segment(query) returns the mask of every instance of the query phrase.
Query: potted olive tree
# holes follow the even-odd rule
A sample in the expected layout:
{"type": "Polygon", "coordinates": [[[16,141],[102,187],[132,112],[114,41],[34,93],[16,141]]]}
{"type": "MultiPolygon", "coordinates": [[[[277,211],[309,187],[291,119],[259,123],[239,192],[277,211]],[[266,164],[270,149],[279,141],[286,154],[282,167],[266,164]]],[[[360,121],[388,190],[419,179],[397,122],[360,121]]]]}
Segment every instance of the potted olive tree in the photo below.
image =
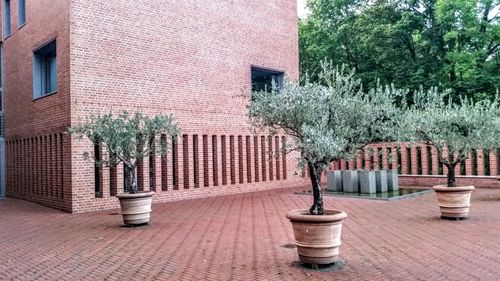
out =
{"type": "Polygon", "coordinates": [[[500,137],[498,119],[499,113],[497,100],[492,101],[486,100],[477,102],[464,98],[454,101],[448,96],[448,92],[440,92],[435,87],[425,91],[421,90],[414,93],[413,98],[408,104],[401,122],[401,131],[405,133],[407,141],[422,142],[435,148],[438,156],[439,162],[447,168],[447,184],[433,187],[436,192],[442,218],[462,219],[467,217],[469,212],[471,194],[475,186],[457,186],[455,171],[457,164],[466,159],[474,149],[492,149],[500,137]]]}
{"type": "Polygon", "coordinates": [[[99,143],[106,152],[97,159],[92,152],[84,152],[84,158],[94,161],[96,165],[113,167],[123,162],[127,178],[125,193],[116,195],[119,199],[124,222],[127,225],[137,225],[148,224],[150,217],[153,191],[139,191],[137,184],[137,165],[141,159],[153,153],[161,155],[167,153],[167,139],[177,135],[179,131],[171,116],[161,115],[150,117],[138,112],[133,114],[125,113],[114,115],[110,113],[96,116],[91,116],[88,121],[78,126],[70,128],[70,132],[81,138],[86,137],[94,143],[99,143]],[[161,135],[170,136],[162,139],[161,135]]]}
{"type": "Polygon", "coordinates": [[[288,143],[287,152],[296,151],[300,154],[299,162],[302,168],[308,168],[313,194],[313,203],[309,210],[305,209],[291,211],[286,216],[292,223],[299,257],[302,262],[310,264],[330,264],[338,259],[342,223],[347,214],[342,211],[324,208],[321,181],[321,173],[332,161],[352,156],[359,149],[375,140],[383,138],[391,127],[395,127],[394,118],[397,113],[394,103],[395,97],[401,92],[390,87],[379,87],[366,93],[362,89],[359,80],[354,78],[354,74],[334,68],[329,63],[324,63],[319,82],[304,81],[302,85],[288,80],[280,89],[273,88],[271,92],[267,91],[253,92],[249,104],[248,116],[254,128],[273,134],[278,133],[287,135],[292,139],[288,143]]]}

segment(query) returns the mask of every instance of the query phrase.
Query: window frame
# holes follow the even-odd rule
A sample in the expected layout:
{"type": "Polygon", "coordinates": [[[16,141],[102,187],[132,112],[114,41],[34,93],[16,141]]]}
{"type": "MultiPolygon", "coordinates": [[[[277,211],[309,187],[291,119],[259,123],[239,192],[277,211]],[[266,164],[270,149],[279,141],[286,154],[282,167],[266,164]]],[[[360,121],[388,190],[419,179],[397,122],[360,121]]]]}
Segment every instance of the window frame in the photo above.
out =
{"type": "Polygon", "coordinates": [[[57,39],[53,38],[46,43],[37,48],[33,52],[33,73],[33,92],[32,97],[34,101],[56,94],[58,92],[57,57],[57,39]],[[53,44],[53,50],[44,50],[45,48],[49,48],[53,44]],[[55,75],[54,76],[54,80],[51,79],[51,74],[55,75]],[[52,91],[52,81],[54,84],[54,88],[52,91]],[[53,52],[53,55],[49,54],[53,52]],[[55,58],[52,60],[51,58],[55,58]]]}

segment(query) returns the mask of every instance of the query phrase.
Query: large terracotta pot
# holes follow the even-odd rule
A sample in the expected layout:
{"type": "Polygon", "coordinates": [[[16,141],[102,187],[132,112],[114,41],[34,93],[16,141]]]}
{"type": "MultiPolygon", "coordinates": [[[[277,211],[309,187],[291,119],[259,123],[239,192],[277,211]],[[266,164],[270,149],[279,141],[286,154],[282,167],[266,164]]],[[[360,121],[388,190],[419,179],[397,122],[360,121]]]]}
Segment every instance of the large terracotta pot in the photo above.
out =
{"type": "Polygon", "coordinates": [[[432,187],[436,191],[438,203],[441,211],[441,217],[444,218],[463,219],[467,217],[469,212],[471,193],[475,189],[474,186],[448,187],[443,185],[442,185],[432,187]]]}
{"type": "Polygon", "coordinates": [[[286,217],[291,221],[293,228],[297,250],[300,261],[311,264],[330,264],[338,261],[339,249],[341,242],[341,230],[343,221],[347,216],[345,212],[334,210],[325,210],[323,215],[310,215],[308,210],[295,210],[287,213],[286,217]]]}
{"type": "Polygon", "coordinates": [[[150,214],[152,210],[151,206],[152,204],[152,197],[156,192],[151,191],[149,192],[140,192],[135,194],[125,193],[117,195],[120,201],[121,211],[123,219],[125,225],[139,225],[148,224],[150,220],[150,214]]]}

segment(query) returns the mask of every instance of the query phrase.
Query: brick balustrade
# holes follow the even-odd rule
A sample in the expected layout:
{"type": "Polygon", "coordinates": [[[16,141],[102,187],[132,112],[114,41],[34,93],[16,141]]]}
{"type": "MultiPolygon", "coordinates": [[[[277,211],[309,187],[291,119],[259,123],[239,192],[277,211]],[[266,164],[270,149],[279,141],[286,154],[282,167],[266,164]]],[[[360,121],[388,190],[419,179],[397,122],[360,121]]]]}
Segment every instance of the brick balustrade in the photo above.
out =
{"type": "MultiPolygon", "coordinates": [[[[409,144],[402,144],[398,145],[391,143],[381,143],[368,146],[364,151],[357,153],[356,169],[387,169],[398,170],[402,183],[410,185],[422,185],[426,186],[446,183],[445,177],[447,173],[447,168],[443,164],[439,163],[437,152],[435,148],[424,144],[419,145],[409,144]],[[383,163],[378,163],[380,158],[383,163]]],[[[457,165],[455,169],[457,180],[459,184],[473,184],[477,186],[494,187],[500,187],[499,170],[499,152],[495,150],[486,150],[478,149],[471,153],[468,158],[457,165]]],[[[333,163],[332,168],[343,170],[348,168],[341,164],[346,160],[341,160],[333,163]]],[[[444,157],[448,157],[448,151],[445,147],[444,152],[444,157]]]]}

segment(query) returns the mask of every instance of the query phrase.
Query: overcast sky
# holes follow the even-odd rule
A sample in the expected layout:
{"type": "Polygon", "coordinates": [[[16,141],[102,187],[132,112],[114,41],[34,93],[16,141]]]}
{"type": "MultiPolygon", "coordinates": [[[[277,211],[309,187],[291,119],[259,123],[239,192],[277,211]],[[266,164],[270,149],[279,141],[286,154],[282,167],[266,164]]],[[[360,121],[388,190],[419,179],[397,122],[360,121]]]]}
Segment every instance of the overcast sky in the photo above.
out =
{"type": "Polygon", "coordinates": [[[306,1],[308,0],[297,0],[298,4],[298,16],[301,17],[305,16],[306,14],[305,8],[306,4],[306,1]]]}

